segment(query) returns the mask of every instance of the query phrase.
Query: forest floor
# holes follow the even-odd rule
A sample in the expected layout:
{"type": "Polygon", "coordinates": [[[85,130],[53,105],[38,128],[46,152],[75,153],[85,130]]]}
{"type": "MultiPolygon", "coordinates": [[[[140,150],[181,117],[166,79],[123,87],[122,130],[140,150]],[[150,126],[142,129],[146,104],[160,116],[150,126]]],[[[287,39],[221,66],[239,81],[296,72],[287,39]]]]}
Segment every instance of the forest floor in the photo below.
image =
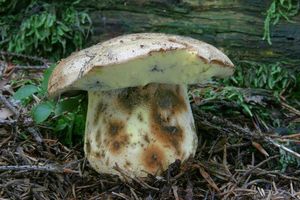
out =
{"type": "MultiPolygon", "coordinates": [[[[198,131],[199,146],[195,157],[184,163],[177,161],[171,165],[161,176],[150,175],[144,179],[131,177],[120,169],[116,168],[123,175],[123,181],[116,176],[95,173],[84,156],[82,142],[74,145],[72,147],[62,144],[57,135],[52,133],[51,129],[39,124],[34,123],[30,114],[32,107],[20,105],[11,99],[15,89],[10,83],[41,76],[43,69],[22,69],[6,65],[2,70],[0,85],[1,90],[0,119],[0,199],[132,199],[136,200],[167,199],[185,200],[196,199],[300,199],[300,170],[297,164],[290,164],[289,161],[300,160],[300,154],[285,144],[292,143],[299,147],[300,143],[300,133],[290,134],[279,134],[272,131],[265,131],[257,126],[257,121],[247,118],[244,114],[237,112],[233,115],[222,115],[202,110],[197,99],[191,100],[194,115],[198,131]]],[[[300,121],[299,111],[288,105],[282,105],[277,111],[285,110],[285,120],[300,121]]],[[[225,102],[214,102],[221,110],[233,106],[225,102]]],[[[194,86],[191,90],[201,86],[194,86]]]]}

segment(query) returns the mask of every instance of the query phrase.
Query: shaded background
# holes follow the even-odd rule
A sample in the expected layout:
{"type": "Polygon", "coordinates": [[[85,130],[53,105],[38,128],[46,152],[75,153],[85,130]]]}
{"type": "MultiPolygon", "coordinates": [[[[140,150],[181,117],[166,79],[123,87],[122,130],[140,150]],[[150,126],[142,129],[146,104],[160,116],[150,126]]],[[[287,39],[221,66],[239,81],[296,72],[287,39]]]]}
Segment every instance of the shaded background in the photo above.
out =
{"type": "Polygon", "coordinates": [[[94,27],[93,35],[89,43],[93,43],[125,33],[140,32],[156,32],[173,33],[190,36],[207,42],[223,50],[233,59],[272,62],[287,60],[298,63],[300,55],[300,15],[293,17],[291,22],[283,19],[275,26],[271,26],[271,36],[272,46],[266,40],[262,40],[264,32],[264,21],[269,7],[272,1],[248,0],[208,1],[182,0],[161,0],[141,1],[137,0],[127,1],[82,1],[81,6],[88,8],[94,27]]]}

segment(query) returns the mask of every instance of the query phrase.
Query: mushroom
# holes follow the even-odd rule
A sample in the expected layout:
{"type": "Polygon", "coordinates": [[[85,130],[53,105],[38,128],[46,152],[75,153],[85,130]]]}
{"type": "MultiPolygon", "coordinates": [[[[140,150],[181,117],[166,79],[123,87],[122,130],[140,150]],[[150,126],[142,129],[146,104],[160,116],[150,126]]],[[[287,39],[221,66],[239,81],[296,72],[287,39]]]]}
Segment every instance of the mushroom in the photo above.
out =
{"type": "Polygon", "coordinates": [[[212,77],[225,77],[231,75],[234,70],[234,66],[227,56],[213,46],[198,40],[187,37],[156,33],[139,33],[117,37],[82,50],[73,54],[60,62],[54,70],[49,80],[48,91],[50,96],[56,96],[70,90],[88,90],[88,107],[85,134],[84,149],[87,158],[91,166],[97,171],[102,173],[119,174],[115,169],[116,165],[132,176],[145,177],[148,173],[158,175],[177,159],[184,161],[195,155],[198,140],[193,117],[187,94],[187,85],[199,83],[212,77]]]}

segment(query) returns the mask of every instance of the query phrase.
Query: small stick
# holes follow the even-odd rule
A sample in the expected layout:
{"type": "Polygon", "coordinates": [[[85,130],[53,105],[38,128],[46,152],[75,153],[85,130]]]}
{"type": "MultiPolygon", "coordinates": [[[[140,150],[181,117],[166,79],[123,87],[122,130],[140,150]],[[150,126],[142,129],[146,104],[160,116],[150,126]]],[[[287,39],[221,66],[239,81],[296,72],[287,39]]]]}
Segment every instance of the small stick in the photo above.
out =
{"type": "Polygon", "coordinates": [[[289,135],[280,136],[281,139],[285,139],[298,138],[299,137],[300,139],[300,133],[298,133],[289,135]]]}
{"type": "Polygon", "coordinates": [[[19,165],[21,166],[13,165],[9,165],[7,166],[0,166],[0,171],[9,171],[7,170],[14,171],[24,171],[22,170],[29,171],[38,171],[51,172],[55,172],[62,173],[63,172],[63,168],[61,167],[50,165],[43,165],[45,166],[37,165],[19,165]]]}
{"type": "Polygon", "coordinates": [[[178,191],[178,187],[176,186],[172,186],[173,194],[175,198],[175,200],[179,200],[178,191]]]}
{"type": "MultiPolygon", "coordinates": [[[[231,144],[226,144],[226,150],[232,149],[236,148],[243,147],[251,145],[251,142],[244,142],[246,143],[231,144]]],[[[220,147],[220,148],[213,150],[213,153],[218,153],[222,151],[224,151],[224,147],[220,147]]]]}
{"type": "Polygon", "coordinates": [[[279,155],[275,155],[275,156],[270,157],[261,162],[244,173],[246,174],[242,175],[245,177],[249,175],[252,171],[258,168],[264,164],[268,162],[273,159],[280,157],[279,155]]]}
{"type": "Polygon", "coordinates": [[[266,138],[267,140],[268,141],[274,145],[275,146],[291,154],[299,159],[300,159],[300,154],[288,148],[283,145],[279,144],[270,138],[266,138]]]}
{"type": "Polygon", "coordinates": [[[255,174],[259,176],[267,175],[271,177],[279,176],[284,178],[287,179],[298,181],[300,181],[300,178],[292,177],[287,175],[283,175],[282,172],[278,171],[280,170],[275,170],[269,171],[264,169],[258,168],[255,170],[255,174]]]}
{"type": "Polygon", "coordinates": [[[45,64],[46,66],[48,62],[46,59],[39,57],[35,56],[31,56],[17,53],[10,52],[4,51],[0,51],[0,55],[9,56],[19,57],[21,58],[33,60],[41,62],[45,64]]]}
{"type": "Polygon", "coordinates": [[[10,140],[12,136],[10,135],[4,139],[0,142],[0,148],[10,140]]]}
{"type": "Polygon", "coordinates": [[[205,171],[203,167],[199,166],[198,167],[199,171],[201,175],[208,184],[219,193],[221,193],[220,189],[219,188],[209,174],[205,171]]]}
{"type": "Polygon", "coordinates": [[[211,127],[215,128],[224,133],[237,135],[250,140],[255,139],[260,140],[258,139],[263,139],[263,135],[256,132],[253,132],[249,130],[238,125],[234,124],[230,121],[214,115],[210,113],[205,113],[195,106],[192,106],[193,111],[195,119],[199,119],[200,122],[211,127]]]}
{"type": "Polygon", "coordinates": [[[253,180],[244,185],[243,188],[247,189],[248,187],[254,184],[261,183],[267,183],[271,184],[273,182],[263,179],[257,179],[253,180]]]}
{"type": "Polygon", "coordinates": [[[18,166],[16,165],[0,166],[0,171],[36,171],[47,172],[64,173],[76,173],[76,171],[69,169],[64,168],[61,166],[53,165],[47,164],[49,165],[22,165],[18,166]]]}
{"type": "Polygon", "coordinates": [[[15,125],[17,121],[15,120],[6,120],[0,119],[0,125],[15,125]]]}
{"type": "Polygon", "coordinates": [[[138,177],[132,177],[127,174],[126,173],[125,171],[120,168],[117,164],[117,162],[113,168],[114,169],[120,173],[123,177],[125,179],[127,178],[128,180],[128,178],[138,183],[142,186],[148,189],[153,189],[151,190],[159,191],[159,188],[156,188],[151,186],[142,180],[138,177]]]}
{"type": "Polygon", "coordinates": [[[136,200],[140,200],[140,199],[135,192],[133,188],[130,187],[130,189],[131,193],[136,200]]]}
{"type": "Polygon", "coordinates": [[[122,193],[118,193],[112,192],[112,194],[118,197],[122,198],[126,200],[130,200],[132,199],[128,196],[122,193]]]}
{"type": "Polygon", "coordinates": [[[33,136],[37,143],[41,145],[43,142],[43,140],[41,135],[36,129],[29,127],[31,128],[26,129],[29,131],[27,132],[30,132],[32,136],[33,136]]]}
{"type": "Polygon", "coordinates": [[[38,66],[40,65],[34,66],[24,66],[16,65],[14,68],[14,69],[19,70],[43,70],[48,68],[48,65],[44,65],[38,66]]]}
{"type": "Polygon", "coordinates": [[[201,122],[209,126],[217,129],[223,132],[224,133],[223,129],[225,129],[227,134],[233,133],[243,137],[252,141],[253,139],[260,140],[270,143],[275,146],[291,154],[299,159],[300,159],[300,154],[288,148],[283,145],[277,143],[269,137],[267,137],[264,135],[258,132],[251,131],[247,129],[234,124],[228,120],[213,115],[209,113],[205,113],[201,111],[195,106],[193,106],[194,116],[195,114],[195,119],[200,119],[201,122]],[[217,127],[220,126],[221,124],[221,127],[217,127]]]}
{"type": "Polygon", "coordinates": [[[283,107],[297,115],[300,116],[300,111],[293,107],[283,102],[280,102],[283,107]]]}

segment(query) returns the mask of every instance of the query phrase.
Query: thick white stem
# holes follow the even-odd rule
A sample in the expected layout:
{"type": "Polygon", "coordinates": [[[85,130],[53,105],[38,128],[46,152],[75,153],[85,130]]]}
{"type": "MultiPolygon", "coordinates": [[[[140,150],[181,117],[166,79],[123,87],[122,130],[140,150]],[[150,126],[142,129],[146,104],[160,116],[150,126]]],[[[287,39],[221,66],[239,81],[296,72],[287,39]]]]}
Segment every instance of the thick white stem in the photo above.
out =
{"type": "Polygon", "coordinates": [[[85,153],[90,163],[95,170],[101,173],[119,174],[113,168],[116,164],[121,168],[127,171],[131,175],[142,177],[147,175],[147,173],[158,174],[167,169],[167,167],[177,159],[183,161],[194,155],[197,147],[197,137],[192,112],[188,100],[186,87],[181,85],[153,84],[148,84],[147,86],[141,87],[136,87],[119,90],[104,92],[89,92],[89,99],[85,139],[85,153]]]}

